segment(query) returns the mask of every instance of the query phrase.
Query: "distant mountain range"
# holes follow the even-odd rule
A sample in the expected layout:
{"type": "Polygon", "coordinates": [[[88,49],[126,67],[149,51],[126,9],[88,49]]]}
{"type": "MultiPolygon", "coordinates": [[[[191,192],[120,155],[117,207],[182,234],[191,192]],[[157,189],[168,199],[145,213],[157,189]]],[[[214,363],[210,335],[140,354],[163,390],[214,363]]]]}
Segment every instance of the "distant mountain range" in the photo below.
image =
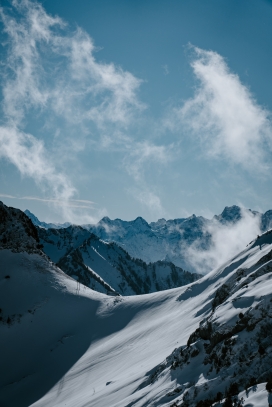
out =
{"type": "Polygon", "coordinates": [[[198,279],[200,275],[188,272],[168,261],[159,261],[147,264],[142,260],[133,258],[121,247],[114,242],[108,243],[98,238],[97,236],[80,226],[69,226],[68,228],[62,229],[49,229],[39,228],[37,229],[40,241],[43,245],[44,252],[67,274],[86,286],[100,292],[116,295],[118,294],[127,295],[144,294],[176,287],[188,284],[198,279]]]}
{"type": "MultiPolygon", "coordinates": [[[[82,225],[83,228],[94,234],[105,242],[115,242],[126,251],[134,258],[140,259],[147,263],[161,261],[170,262],[181,268],[192,272],[196,272],[188,256],[187,249],[193,244],[197,244],[198,250],[207,250],[211,248],[212,240],[211,227],[221,225],[233,225],[240,221],[245,211],[258,218],[260,223],[260,230],[263,232],[272,227],[272,209],[262,214],[256,211],[242,209],[235,205],[230,207],[226,207],[220,215],[216,215],[211,219],[207,219],[201,216],[192,215],[192,217],[169,220],[161,219],[156,222],[147,223],[143,218],[139,217],[132,221],[124,221],[120,219],[112,220],[106,216],[95,225],[82,225]]],[[[28,211],[26,213],[31,219],[35,225],[45,228],[49,228],[51,224],[46,224],[40,221],[32,214],[28,211]]],[[[56,227],[60,228],[61,224],[56,227]]]]}

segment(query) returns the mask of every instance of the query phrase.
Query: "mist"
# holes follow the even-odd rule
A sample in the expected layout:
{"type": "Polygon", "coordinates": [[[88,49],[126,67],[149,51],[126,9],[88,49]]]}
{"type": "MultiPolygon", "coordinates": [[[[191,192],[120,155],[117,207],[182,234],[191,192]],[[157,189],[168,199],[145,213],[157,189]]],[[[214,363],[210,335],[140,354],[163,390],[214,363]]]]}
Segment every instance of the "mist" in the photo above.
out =
{"type": "Polygon", "coordinates": [[[214,219],[212,223],[207,226],[204,231],[205,232],[211,235],[211,244],[209,250],[204,250],[200,248],[200,240],[195,241],[192,245],[188,246],[185,251],[185,257],[187,262],[193,267],[195,271],[202,274],[206,274],[212,270],[217,268],[226,262],[230,260],[241,251],[246,248],[247,244],[261,234],[260,225],[260,216],[245,209],[241,209],[241,219],[235,224],[230,223],[224,224],[220,223],[218,220],[214,219]]]}

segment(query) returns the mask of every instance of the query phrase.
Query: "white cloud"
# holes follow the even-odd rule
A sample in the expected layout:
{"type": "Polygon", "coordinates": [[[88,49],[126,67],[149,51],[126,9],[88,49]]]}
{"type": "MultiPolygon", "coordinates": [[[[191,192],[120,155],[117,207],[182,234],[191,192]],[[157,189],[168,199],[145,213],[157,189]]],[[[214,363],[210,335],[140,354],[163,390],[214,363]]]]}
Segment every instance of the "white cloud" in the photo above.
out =
{"type": "Polygon", "coordinates": [[[61,24],[61,20],[57,18],[53,18],[47,15],[41,6],[37,3],[32,3],[27,0],[20,1],[12,1],[13,11],[18,12],[17,19],[12,16],[5,13],[3,8],[0,9],[1,17],[4,27],[4,31],[7,35],[8,39],[8,53],[7,57],[3,90],[3,108],[8,120],[11,120],[16,123],[20,123],[25,116],[26,111],[33,105],[42,107],[46,104],[48,97],[48,91],[43,85],[42,80],[44,73],[39,52],[37,47],[38,43],[47,44],[51,38],[51,27],[61,24]]]}
{"type": "Polygon", "coordinates": [[[128,154],[125,158],[123,163],[127,171],[137,182],[142,183],[144,179],[144,172],[146,164],[157,163],[157,165],[164,165],[168,162],[173,158],[172,150],[173,146],[156,145],[146,140],[145,141],[132,143],[134,145],[128,145],[128,154]]]}
{"type": "Polygon", "coordinates": [[[135,107],[141,110],[145,106],[139,102],[136,96],[136,92],[141,82],[129,72],[126,72],[112,64],[108,64],[98,63],[94,57],[94,44],[90,37],[83,31],[79,29],[72,38],[70,54],[70,67],[72,76],[79,84],[85,88],[85,95],[94,95],[94,98],[102,94],[102,101],[89,108],[86,113],[86,118],[93,120],[100,128],[106,122],[110,122],[122,124],[128,124],[135,107]]]}
{"type": "MultiPolygon", "coordinates": [[[[73,211],[67,212],[67,207],[72,207],[71,200],[76,190],[65,173],[60,171],[54,158],[54,151],[46,149],[45,143],[32,134],[27,134],[24,129],[33,116],[39,121],[40,131],[47,129],[47,134],[57,134],[59,152],[62,142],[64,146],[69,144],[74,152],[84,148],[86,142],[80,142],[81,138],[92,137],[94,142],[98,144],[101,129],[113,136],[117,134],[115,126],[126,128],[133,119],[135,112],[141,111],[145,106],[138,100],[137,93],[141,81],[131,74],[114,65],[98,62],[94,55],[96,50],[93,41],[87,33],[80,29],[72,32],[60,18],[49,16],[40,4],[27,0],[13,0],[11,9],[0,8],[0,14],[7,40],[5,44],[6,58],[2,66],[2,104],[5,120],[0,129],[0,157],[5,158],[17,167],[22,175],[33,178],[43,191],[52,196],[51,203],[63,203],[65,217],[73,221],[73,211]]],[[[66,146],[63,155],[70,155],[66,146]]],[[[133,145],[132,138],[129,146],[133,145]]]]}
{"type": "MultiPolygon", "coordinates": [[[[266,151],[272,147],[272,128],[270,115],[265,109],[258,105],[248,88],[242,84],[238,76],[231,72],[222,56],[215,52],[194,48],[194,57],[191,64],[198,83],[194,97],[186,101],[182,108],[174,109],[174,115],[180,126],[185,124],[203,143],[205,151],[211,156],[223,157],[233,163],[241,165],[248,170],[263,171],[270,167],[266,151]]],[[[168,117],[168,127],[173,125],[168,117]]]]}
{"type": "Polygon", "coordinates": [[[74,32],[66,28],[65,23],[58,17],[52,17],[48,15],[40,4],[26,0],[21,1],[13,1],[14,10],[17,14],[15,18],[1,9],[1,16],[8,39],[9,54],[6,68],[9,75],[3,90],[4,96],[4,107],[6,115],[17,123],[24,118],[27,107],[51,108],[57,115],[62,116],[67,120],[77,123],[83,119],[95,122],[99,127],[105,122],[121,123],[127,124],[134,109],[141,109],[145,106],[138,101],[136,93],[142,81],[113,64],[100,63],[95,59],[94,54],[96,50],[93,41],[88,34],[79,28],[74,32]]]}
{"type": "MultiPolygon", "coordinates": [[[[71,183],[65,174],[57,171],[55,167],[47,157],[47,152],[42,142],[31,135],[20,131],[16,127],[0,126],[0,158],[5,158],[17,167],[22,176],[26,176],[31,177],[44,192],[50,191],[51,198],[23,197],[16,199],[21,199],[34,200],[48,203],[61,212],[64,220],[80,224],[87,223],[95,223],[103,216],[108,213],[104,208],[100,209],[96,209],[93,215],[89,211],[94,209],[92,201],[84,200],[78,200],[73,198],[76,192],[76,190],[71,183]]],[[[8,198],[13,198],[3,193],[1,196],[8,198]]]]}
{"type": "Polygon", "coordinates": [[[16,127],[0,126],[0,156],[5,158],[15,165],[23,176],[28,176],[34,179],[37,183],[45,188],[49,186],[53,195],[62,199],[69,199],[74,195],[75,190],[63,173],[57,173],[54,167],[46,157],[46,151],[44,148],[43,142],[30,135],[20,131],[16,127]]]}
{"type": "Polygon", "coordinates": [[[247,244],[261,233],[260,228],[260,220],[259,216],[253,215],[249,210],[242,209],[242,217],[236,224],[222,224],[215,220],[203,231],[211,234],[212,238],[211,247],[207,250],[202,250],[199,246],[199,242],[197,241],[192,245],[187,247],[185,251],[186,259],[197,272],[205,274],[213,269],[217,268],[232,258],[245,248],[247,244]]]}

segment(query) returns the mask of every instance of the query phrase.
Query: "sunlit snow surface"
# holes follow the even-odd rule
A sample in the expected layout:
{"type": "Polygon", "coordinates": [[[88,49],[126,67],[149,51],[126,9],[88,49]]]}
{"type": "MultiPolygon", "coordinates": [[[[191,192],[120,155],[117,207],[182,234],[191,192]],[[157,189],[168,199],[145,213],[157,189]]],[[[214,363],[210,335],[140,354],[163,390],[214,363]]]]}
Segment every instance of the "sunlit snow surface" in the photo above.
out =
{"type": "MultiPolygon", "coordinates": [[[[199,323],[211,310],[211,303],[217,288],[240,267],[257,269],[256,262],[272,249],[272,234],[262,242],[262,250],[254,243],[229,263],[188,286],[147,295],[127,297],[109,297],[84,287],[68,277],[51,263],[36,254],[14,253],[8,250],[0,250],[0,305],[4,319],[10,316],[12,322],[0,324],[1,379],[0,384],[0,404],[6,407],[45,406],[89,407],[124,406],[170,406],[174,400],[165,396],[177,387],[177,376],[169,371],[152,384],[144,385],[150,371],[165,360],[175,348],[185,345],[191,333],[198,327],[199,323]]],[[[268,273],[234,294],[238,302],[230,300],[217,313],[217,318],[223,323],[235,317],[241,310],[245,311],[255,302],[261,301],[272,292],[271,273],[268,273]]],[[[260,407],[267,405],[267,393],[263,385],[259,385],[248,394],[248,404],[260,407]]],[[[183,383],[189,382],[197,373],[199,382],[208,380],[201,370],[202,366],[192,365],[187,371],[183,383]]]]}

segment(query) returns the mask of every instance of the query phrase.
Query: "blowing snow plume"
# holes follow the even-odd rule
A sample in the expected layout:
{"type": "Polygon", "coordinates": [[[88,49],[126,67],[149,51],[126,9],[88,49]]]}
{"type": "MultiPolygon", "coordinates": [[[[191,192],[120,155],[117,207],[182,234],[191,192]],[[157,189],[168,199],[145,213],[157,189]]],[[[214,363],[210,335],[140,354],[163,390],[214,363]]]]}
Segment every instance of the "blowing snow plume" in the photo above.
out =
{"type": "MultiPolygon", "coordinates": [[[[10,8],[0,8],[0,17],[5,38],[3,50],[4,57],[1,68],[2,92],[1,106],[4,118],[0,127],[0,156],[16,166],[22,176],[32,177],[41,190],[58,203],[57,207],[61,206],[66,220],[79,221],[71,201],[77,192],[66,172],[67,162],[74,157],[75,153],[84,149],[87,138],[95,134],[109,126],[127,126],[135,112],[143,108],[135,94],[141,82],[131,74],[112,64],[98,63],[94,56],[95,46],[88,34],[79,28],[73,31],[60,18],[48,15],[40,4],[26,0],[13,0],[10,8]],[[34,131],[26,130],[35,116],[34,131]],[[43,137],[44,142],[38,137],[43,137]]],[[[90,222],[94,219],[86,214],[80,222],[90,222]]]]}
{"type": "Polygon", "coordinates": [[[211,236],[211,243],[209,249],[205,250],[200,248],[200,243],[198,240],[186,248],[185,253],[186,260],[198,273],[205,274],[227,262],[245,248],[249,242],[257,237],[257,235],[261,234],[260,225],[260,219],[259,215],[250,211],[245,209],[241,209],[241,219],[235,223],[229,223],[223,224],[218,220],[215,217],[212,222],[206,226],[205,232],[211,236]]]}

